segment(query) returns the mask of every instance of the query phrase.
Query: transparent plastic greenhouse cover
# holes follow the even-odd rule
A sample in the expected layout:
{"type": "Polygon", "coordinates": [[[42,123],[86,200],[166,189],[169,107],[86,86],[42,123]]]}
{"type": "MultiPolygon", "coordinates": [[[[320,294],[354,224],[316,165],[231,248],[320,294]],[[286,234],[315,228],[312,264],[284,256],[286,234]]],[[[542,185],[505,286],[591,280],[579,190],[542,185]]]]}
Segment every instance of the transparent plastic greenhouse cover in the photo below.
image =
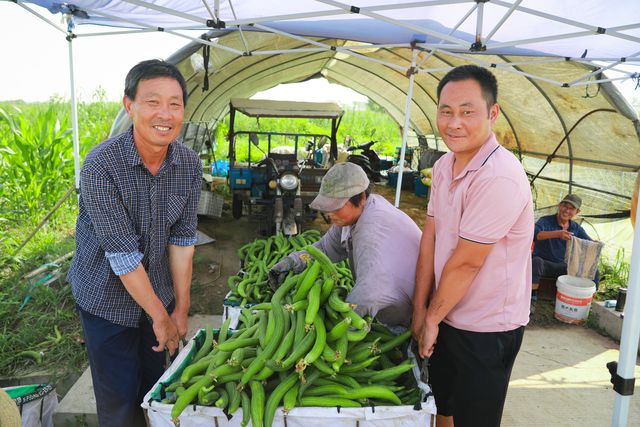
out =
{"type": "MultiPolygon", "coordinates": [[[[170,0],[79,0],[72,4],[43,0],[29,2],[48,8],[53,13],[67,13],[71,25],[92,24],[170,32],[186,37],[186,46],[168,59],[178,65],[188,81],[190,97],[185,117],[184,137],[202,138],[203,127],[211,131],[227,113],[230,98],[247,98],[280,84],[322,77],[367,96],[384,108],[400,125],[404,125],[410,74],[414,76],[407,133],[410,142],[426,144],[435,149],[445,149],[435,125],[437,83],[451,67],[471,63],[490,67],[499,80],[501,115],[494,128],[498,141],[517,155],[532,178],[536,207],[553,209],[568,191],[580,194],[584,202],[581,214],[593,222],[629,217],[631,194],[640,165],[639,116],[611,84],[612,79],[632,79],[638,77],[628,70],[640,70],[640,2],[635,0],[608,2],[585,0],[464,1],[458,0],[413,2],[371,1],[353,5],[327,0],[270,1],[170,0]]],[[[121,132],[129,124],[122,114],[112,132],[121,132]]]]}

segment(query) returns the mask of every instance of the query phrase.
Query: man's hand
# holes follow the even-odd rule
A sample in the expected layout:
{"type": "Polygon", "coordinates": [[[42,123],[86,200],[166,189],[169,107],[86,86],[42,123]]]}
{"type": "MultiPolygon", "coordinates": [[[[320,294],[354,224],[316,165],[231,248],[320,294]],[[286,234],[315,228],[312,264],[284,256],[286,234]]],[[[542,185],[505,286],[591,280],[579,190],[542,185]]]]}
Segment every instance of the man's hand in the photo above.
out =
{"type": "Polygon", "coordinates": [[[178,310],[174,310],[170,316],[172,321],[176,327],[180,340],[185,338],[188,331],[188,327],[187,314],[186,312],[179,312],[178,310]]]}
{"type": "Polygon", "coordinates": [[[432,327],[428,327],[426,321],[426,310],[414,310],[411,327],[413,336],[418,344],[418,350],[421,357],[430,357],[433,352],[439,330],[439,326],[432,327]]]}
{"type": "Polygon", "coordinates": [[[434,344],[436,343],[439,330],[439,325],[432,326],[428,326],[425,321],[419,336],[417,340],[419,353],[421,357],[431,357],[434,350],[434,344]]]}
{"type": "Polygon", "coordinates": [[[565,230],[560,230],[558,231],[559,235],[558,237],[564,240],[569,241],[573,235],[574,233],[569,232],[565,230]]]}
{"type": "Polygon", "coordinates": [[[268,273],[269,279],[269,284],[273,291],[275,292],[278,288],[284,281],[287,275],[294,267],[294,262],[290,257],[285,257],[271,268],[268,273]]]}
{"type": "MultiPolygon", "coordinates": [[[[120,276],[121,281],[131,296],[153,320],[153,327],[154,333],[158,342],[158,346],[153,346],[152,349],[157,352],[161,352],[168,348],[172,356],[177,348],[180,339],[178,329],[171,318],[168,314],[166,309],[155,293],[148,278],[147,274],[142,265],[140,263],[135,270],[129,273],[120,276]]],[[[183,312],[177,306],[176,308],[177,312],[183,312]]],[[[178,305],[178,299],[175,304],[178,305]]],[[[186,317],[184,325],[186,326],[186,317]]]]}
{"type": "Polygon", "coordinates": [[[158,344],[159,345],[151,348],[157,352],[161,352],[168,348],[171,356],[172,356],[178,347],[180,339],[179,333],[172,319],[168,316],[160,320],[154,319],[153,328],[158,344]]]}

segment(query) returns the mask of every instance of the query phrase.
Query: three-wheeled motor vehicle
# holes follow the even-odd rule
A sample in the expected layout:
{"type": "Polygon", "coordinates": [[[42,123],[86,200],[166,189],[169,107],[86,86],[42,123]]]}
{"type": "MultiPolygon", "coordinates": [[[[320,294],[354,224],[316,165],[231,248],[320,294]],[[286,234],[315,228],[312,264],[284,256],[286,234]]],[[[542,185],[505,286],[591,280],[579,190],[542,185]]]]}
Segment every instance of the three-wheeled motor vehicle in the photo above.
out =
{"type": "Polygon", "coordinates": [[[296,235],[303,231],[305,221],[314,220],[318,214],[308,207],[319,191],[323,177],[337,157],[337,131],[344,111],[335,103],[318,103],[241,99],[230,99],[229,151],[229,166],[228,183],[233,196],[232,213],[236,220],[242,216],[244,204],[250,217],[259,217],[261,231],[267,235],[296,235]],[[330,120],[330,134],[283,133],[235,130],[237,112],[250,117],[287,119],[300,118],[330,120]],[[251,150],[257,150],[263,154],[259,161],[252,161],[251,150]],[[238,159],[238,151],[246,152],[246,158],[238,159]]]}

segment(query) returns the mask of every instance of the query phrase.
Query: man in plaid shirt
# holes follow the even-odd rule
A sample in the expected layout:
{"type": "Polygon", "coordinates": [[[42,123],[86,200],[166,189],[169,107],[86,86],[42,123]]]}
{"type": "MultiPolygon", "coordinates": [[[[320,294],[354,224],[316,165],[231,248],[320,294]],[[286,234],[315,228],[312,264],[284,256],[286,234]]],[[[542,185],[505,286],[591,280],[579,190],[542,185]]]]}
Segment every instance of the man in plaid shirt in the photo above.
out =
{"type": "Polygon", "coordinates": [[[179,342],[187,334],[187,315],[190,304],[190,287],[202,172],[199,156],[176,139],[181,129],[187,97],[186,82],[176,66],[161,60],[148,60],[133,66],[126,78],[123,106],[134,123],[126,132],[102,142],[87,155],[81,170],[81,191],[76,231],[76,253],[68,275],[79,312],[89,357],[100,427],[145,425],[140,402],[164,371],[166,350],[175,358],[179,342]]]}

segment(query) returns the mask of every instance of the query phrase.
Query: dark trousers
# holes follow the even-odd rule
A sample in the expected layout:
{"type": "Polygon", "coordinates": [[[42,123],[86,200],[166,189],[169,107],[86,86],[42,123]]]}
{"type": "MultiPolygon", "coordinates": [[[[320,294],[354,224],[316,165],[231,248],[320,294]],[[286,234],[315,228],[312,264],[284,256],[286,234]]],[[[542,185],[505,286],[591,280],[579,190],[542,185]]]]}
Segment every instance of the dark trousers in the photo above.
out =
{"type": "MultiPolygon", "coordinates": [[[[563,262],[552,262],[539,257],[532,257],[532,283],[539,284],[542,277],[556,279],[560,276],[567,274],[567,264],[563,262]]],[[[598,268],[593,280],[596,287],[596,291],[598,290],[600,278],[600,272],[598,268]]]]}
{"type": "MultiPolygon", "coordinates": [[[[88,353],[100,427],[146,426],[141,405],[144,396],[158,380],[165,370],[166,358],[165,351],[155,352],[151,347],[158,345],[152,326],[143,311],[137,328],[124,327],[89,313],[76,306],[79,310],[86,346],[88,353]]],[[[168,308],[169,313],[173,311],[174,302],[168,308]]],[[[177,351],[173,358],[177,357],[177,351]]]]}
{"type": "Polygon", "coordinates": [[[523,339],[524,325],[512,331],[483,333],[460,330],[441,322],[435,348],[429,362],[430,379],[439,415],[452,416],[455,427],[499,427],[512,369],[523,339]]]}

